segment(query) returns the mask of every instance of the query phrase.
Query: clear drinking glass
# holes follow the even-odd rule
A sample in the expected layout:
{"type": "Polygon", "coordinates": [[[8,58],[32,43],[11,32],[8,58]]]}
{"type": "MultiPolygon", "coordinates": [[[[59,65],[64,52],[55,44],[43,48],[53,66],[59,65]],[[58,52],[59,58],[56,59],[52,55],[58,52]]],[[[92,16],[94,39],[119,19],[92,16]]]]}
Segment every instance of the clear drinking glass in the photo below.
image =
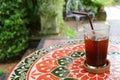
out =
{"type": "Polygon", "coordinates": [[[85,26],[84,29],[84,39],[85,45],[86,59],[85,61],[87,66],[91,68],[98,68],[106,66],[107,57],[107,53],[109,40],[109,36],[110,26],[107,24],[97,24],[95,25],[94,26],[94,30],[92,30],[90,26],[85,26]]]}

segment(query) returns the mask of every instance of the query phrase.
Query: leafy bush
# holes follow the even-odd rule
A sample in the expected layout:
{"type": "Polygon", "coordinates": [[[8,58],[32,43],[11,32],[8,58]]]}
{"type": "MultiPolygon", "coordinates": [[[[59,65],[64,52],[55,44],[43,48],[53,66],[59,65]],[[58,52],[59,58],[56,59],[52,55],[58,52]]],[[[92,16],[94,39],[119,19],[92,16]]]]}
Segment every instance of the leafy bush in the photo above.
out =
{"type": "Polygon", "coordinates": [[[79,0],[86,6],[86,10],[88,10],[93,9],[95,13],[99,13],[98,12],[101,8],[102,7],[107,5],[111,5],[114,1],[115,0],[79,0]]]}
{"type": "Polygon", "coordinates": [[[120,0],[114,0],[114,4],[116,5],[116,4],[120,5],[120,0]]]}
{"type": "Polygon", "coordinates": [[[26,14],[26,19],[27,17],[29,24],[28,22],[27,27],[29,30],[30,36],[32,34],[33,35],[34,34],[38,34],[40,30],[40,15],[38,14],[39,4],[37,0],[23,0],[23,4],[22,8],[24,6],[26,10],[27,16],[26,14]],[[35,33],[33,33],[33,32],[34,32],[35,33]]]}
{"type": "Polygon", "coordinates": [[[3,60],[11,58],[19,55],[21,51],[25,49],[27,47],[28,35],[28,31],[25,25],[26,25],[27,21],[25,17],[26,15],[26,11],[24,7],[21,6],[23,6],[22,1],[23,0],[1,0],[0,3],[0,59],[3,60]]]}

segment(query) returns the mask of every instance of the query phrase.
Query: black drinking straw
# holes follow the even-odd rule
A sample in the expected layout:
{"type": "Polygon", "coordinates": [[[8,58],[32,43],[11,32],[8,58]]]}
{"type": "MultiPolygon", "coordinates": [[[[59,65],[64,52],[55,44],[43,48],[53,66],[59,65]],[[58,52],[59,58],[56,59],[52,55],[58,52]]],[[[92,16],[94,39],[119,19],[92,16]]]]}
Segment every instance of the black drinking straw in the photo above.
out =
{"type": "Polygon", "coordinates": [[[88,18],[90,25],[92,30],[94,30],[92,22],[90,16],[89,17],[88,13],[84,12],[73,12],[73,14],[84,15],[88,18]]]}

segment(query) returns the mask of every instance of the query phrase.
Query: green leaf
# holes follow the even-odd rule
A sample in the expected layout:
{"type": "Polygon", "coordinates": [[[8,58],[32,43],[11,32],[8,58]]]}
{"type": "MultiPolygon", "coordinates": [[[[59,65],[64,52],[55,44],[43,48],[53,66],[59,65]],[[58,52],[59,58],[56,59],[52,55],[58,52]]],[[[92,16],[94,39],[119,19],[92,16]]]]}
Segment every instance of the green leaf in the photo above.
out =
{"type": "Polygon", "coordinates": [[[74,57],[75,58],[84,56],[86,54],[83,52],[78,52],[76,51],[72,53],[71,57],[74,57]]]}
{"type": "Polygon", "coordinates": [[[69,27],[67,27],[67,35],[71,38],[75,38],[76,34],[74,30],[69,27]]]}
{"type": "Polygon", "coordinates": [[[72,58],[68,58],[70,57],[66,58],[62,58],[57,60],[58,64],[62,66],[64,66],[72,62],[73,61],[72,58]]]}
{"type": "Polygon", "coordinates": [[[56,76],[61,78],[65,78],[68,74],[69,73],[68,69],[67,69],[64,67],[60,67],[56,68],[56,69],[52,71],[52,74],[56,76]]]}
{"type": "Polygon", "coordinates": [[[8,25],[12,22],[8,19],[6,20],[5,21],[5,25],[8,25]]]}

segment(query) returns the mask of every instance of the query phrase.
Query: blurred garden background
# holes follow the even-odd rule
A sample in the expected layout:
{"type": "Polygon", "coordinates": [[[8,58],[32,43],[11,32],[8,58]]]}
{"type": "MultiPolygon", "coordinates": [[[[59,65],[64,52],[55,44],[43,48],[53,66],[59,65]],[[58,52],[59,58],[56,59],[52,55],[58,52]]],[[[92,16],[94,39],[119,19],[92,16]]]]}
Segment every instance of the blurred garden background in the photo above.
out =
{"type": "MultiPolygon", "coordinates": [[[[2,75],[4,73],[8,73],[22,58],[36,50],[37,47],[41,39],[47,37],[55,36],[55,37],[60,35],[61,37],[61,34],[65,34],[67,31],[67,36],[73,37],[74,31],[73,32],[70,28],[69,30],[66,24],[68,22],[66,21],[74,20],[74,18],[69,19],[66,19],[66,5],[68,1],[69,0],[0,0],[0,75],[2,75]]],[[[106,19],[106,14],[105,7],[108,7],[118,5],[120,4],[120,0],[80,0],[81,3],[84,8],[84,11],[87,12],[91,10],[92,10],[95,15],[94,21],[105,21],[106,19]]],[[[74,4],[73,7],[76,7],[77,4],[74,4]]],[[[76,0],[72,0],[74,1],[76,0]]]]}

